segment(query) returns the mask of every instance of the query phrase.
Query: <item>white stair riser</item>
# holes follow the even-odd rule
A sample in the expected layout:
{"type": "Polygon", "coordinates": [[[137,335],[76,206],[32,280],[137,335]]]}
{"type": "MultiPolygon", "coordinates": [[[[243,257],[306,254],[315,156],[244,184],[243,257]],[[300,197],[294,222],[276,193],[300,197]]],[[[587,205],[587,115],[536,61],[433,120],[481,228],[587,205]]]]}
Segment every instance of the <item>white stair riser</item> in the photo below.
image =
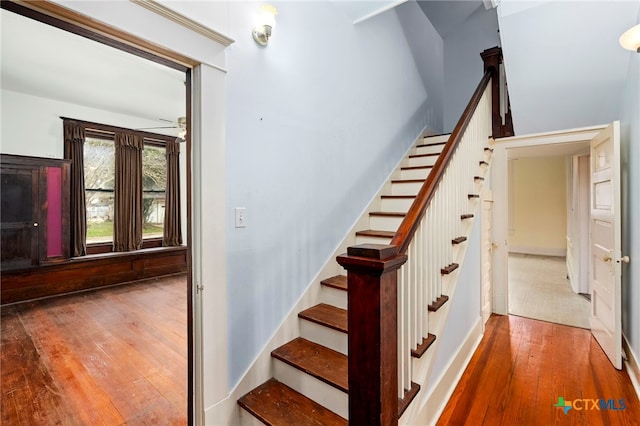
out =
{"type": "Polygon", "coordinates": [[[415,195],[418,193],[424,182],[411,182],[409,183],[392,183],[391,188],[391,195],[415,195]]]}
{"type": "Polygon", "coordinates": [[[400,177],[400,179],[426,179],[429,174],[431,170],[432,169],[410,169],[406,170],[401,170],[400,177]]]}
{"type": "Polygon", "coordinates": [[[322,286],[320,298],[322,303],[324,303],[343,309],[347,309],[348,302],[347,297],[347,292],[345,291],[326,286],[322,286]]]}
{"type": "Polygon", "coordinates": [[[264,426],[264,424],[251,414],[244,409],[240,407],[240,426],[264,426]]]}
{"type": "Polygon", "coordinates": [[[446,135],[428,136],[423,138],[422,144],[426,144],[443,142],[447,142],[450,136],[450,134],[444,134],[446,135]]]}
{"type": "Polygon", "coordinates": [[[396,232],[403,219],[403,217],[374,216],[370,216],[370,229],[376,230],[389,231],[396,232]]]}
{"type": "Polygon", "coordinates": [[[329,348],[346,355],[348,354],[348,341],[347,334],[330,328],[301,318],[300,323],[300,335],[304,338],[329,348]]]}
{"type": "Polygon", "coordinates": [[[409,209],[415,198],[404,198],[400,199],[396,198],[383,198],[381,201],[381,210],[387,212],[407,212],[409,209]]]}
{"type": "Polygon", "coordinates": [[[441,152],[444,146],[445,145],[432,145],[430,146],[424,146],[416,147],[415,154],[422,154],[439,153],[441,152]]]}
{"type": "Polygon", "coordinates": [[[406,164],[408,166],[430,166],[434,165],[437,158],[437,156],[427,156],[423,157],[414,157],[408,158],[408,160],[406,164]]]}
{"type": "Polygon", "coordinates": [[[340,390],[319,380],[314,377],[283,362],[274,358],[274,374],[275,378],[300,393],[311,399],[344,418],[348,418],[348,395],[340,390]]]}
{"type": "Polygon", "coordinates": [[[374,237],[368,236],[356,236],[356,245],[363,244],[380,244],[387,245],[391,242],[391,238],[374,237]]]}

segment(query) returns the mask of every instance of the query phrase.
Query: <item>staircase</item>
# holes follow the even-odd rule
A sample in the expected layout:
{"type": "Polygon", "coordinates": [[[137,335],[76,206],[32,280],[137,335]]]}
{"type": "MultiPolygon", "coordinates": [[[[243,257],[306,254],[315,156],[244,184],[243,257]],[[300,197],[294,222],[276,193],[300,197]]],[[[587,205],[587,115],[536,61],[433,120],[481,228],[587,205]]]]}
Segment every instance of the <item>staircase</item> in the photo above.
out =
{"type": "MultiPolygon", "coordinates": [[[[347,278],[344,274],[322,280],[321,302],[299,313],[301,336],[272,351],[274,377],[242,397],[237,403],[246,411],[242,414],[243,424],[250,424],[256,419],[267,425],[334,425],[347,424],[348,411],[347,338],[348,331],[347,302],[347,278]]],[[[388,192],[380,197],[380,210],[369,213],[369,229],[357,231],[355,236],[357,245],[366,244],[389,244],[430,172],[449,136],[424,137],[413,149],[393,175],[388,192]]],[[[436,335],[431,334],[412,353],[413,357],[420,358],[436,339],[436,335]]],[[[399,418],[420,387],[414,384],[412,392],[408,392],[399,402],[399,418]]],[[[435,314],[449,298],[443,294],[428,309],[435,314]]],[[[460,236],[451,243],[455,245],[464,243],[466,236],[460,236]]],[[[443,269],[443,274],[450,274],[456,268],[451,265],[443,269]]],[[[470,199],[476,199],[477,194],[470,194],[470,199]]]]}
{"type": "MultiPolygon", "coordinates": [[[[355,243],[335,259],[348,274],[329,277],[322,281],[317,304],[298,313],[299,335],[271,352],[273,377],[238,399],[242,424],[292,425],[337,425],[349,422],[359,425],[390,425],[434,422],[446,395],[420,395],[420,384],[427,384],[432,371],[435,357],[450,310],[449,299],[455,296],[460,268],[465,259],[468,242],[480,203],[480,196],[492,154],[490,138],[512,133],[508,117],[501,117],[499,69],[502,54],[498,47],[481,53],[485,66],[485,73],[451,135],[424,138],[412,149],[392,176],[378,200],[379,210],[368,213],[368,228],[355,232],[355,243]]],[[[447,367],[446,374],[455,375],[458,370],[447,367]]]]}

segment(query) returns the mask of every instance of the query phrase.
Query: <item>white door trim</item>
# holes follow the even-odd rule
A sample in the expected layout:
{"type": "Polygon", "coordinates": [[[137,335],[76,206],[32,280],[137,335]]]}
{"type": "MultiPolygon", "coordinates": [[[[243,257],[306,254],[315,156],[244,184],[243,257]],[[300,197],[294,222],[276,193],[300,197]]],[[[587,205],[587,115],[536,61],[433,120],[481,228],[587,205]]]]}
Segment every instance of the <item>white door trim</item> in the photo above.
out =
{"type": "Polygon", "coordinates": [[[494,312],[505,316],[508,312],[508,227],[508,167],[509,149],[529,147],[533,149],[543,149],[562,144],[584,142],[588,142],[607,126],[603,125],[589,127],[527,135],[509,137],[494,140],[492,146],[494,150],[492,161],[492,176],[491,183],[493,191],[494,207],[493,240],[498,246],[494,252],[494,281],[493,285],[494,295],[494,312]]]}

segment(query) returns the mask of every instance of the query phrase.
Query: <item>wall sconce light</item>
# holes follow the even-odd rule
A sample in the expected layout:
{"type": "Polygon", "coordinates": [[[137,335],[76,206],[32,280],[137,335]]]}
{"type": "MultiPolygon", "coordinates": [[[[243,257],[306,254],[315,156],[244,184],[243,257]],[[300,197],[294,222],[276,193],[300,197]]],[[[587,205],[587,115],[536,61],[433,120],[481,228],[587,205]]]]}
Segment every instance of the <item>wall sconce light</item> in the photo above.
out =
{"type": "Polygon", "coordinates": [[[276,24],[275,17],[277,14],[277,10],[274,6],[268,5],[263,5],[260,10],[260,14],[257,26],[253,28],[252,34],[255,41],[262,46],[266,46],[276,24]]]}
{"type": "Polygon", "coordinates": [[[620,45],[624,48],[630,50],[640,53],[640,23],[623,33],[619,40],[620,45]]]}

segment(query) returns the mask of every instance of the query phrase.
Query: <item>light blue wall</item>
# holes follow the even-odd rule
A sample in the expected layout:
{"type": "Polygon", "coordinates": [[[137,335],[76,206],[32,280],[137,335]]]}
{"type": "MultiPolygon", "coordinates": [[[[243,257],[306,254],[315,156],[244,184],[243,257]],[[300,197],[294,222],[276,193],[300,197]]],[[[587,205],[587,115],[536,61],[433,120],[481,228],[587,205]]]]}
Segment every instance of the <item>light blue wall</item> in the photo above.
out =
{"type": "Polygon", "coordinates": [[[467,20],[445,36],[444,41],[445,96],[444,105],[444,128],[446,132],[451,132],[455,126],[484,73],[484,65],[480,53],[485,50],[500,45],[498,31],[498,21],[496,9],[487,10],[483,7],[479,7],[467,20]]]}
{"type": "Polygon", "coordinates": [[[395,165],[425,127],[442,131],[442,100],[430,92],[435,87],[442,87],[444,81],[442,41],[413,1],[354,26],[342,7],[330,2],[275,2],[279,13],[273,37],[266,48],[260,48],[251,38],[250,31],[261,3],[233,2],[230,6],[230,32],[236,41],[227,51],[227,116],[226,125],[228,289],[229,387],[234,386],[352,226],[395,165]],[[234,207],[246,207],[247,228],[234,228],[234,207]],[[405,34],[419,34],[425,37],[422,51],[412,48],[405,34]]]}
{"type": "Polygon", "coordinates": [[[481,221],[479,217],[474,224],[472,232],[467,242],[468,246],[466,255],[461,265],[455,294],[448,300],[451,305],[449,315],[443,330],[437,337],[440,342],[435,358],[431,374],[426,383],[427,395],[438,382],[439,376],[446,372],[448,365],[455,356],[469,333],[481,318],[481,300],[481,221]]]}
{"type": "Polygon", "coordinates": [[[631,261],[628,265],[623,264],[623,314],[622,318],[623,333],[627,338],[636,357],[640,357],[640,207],[640,54],[629,52],[630,60],[622,102],[621,133],[622,178],[622,186],[623,210],[622,214],[623,230],[622,236],[623,242],[622,253],[630,257],[631,261]]]}

